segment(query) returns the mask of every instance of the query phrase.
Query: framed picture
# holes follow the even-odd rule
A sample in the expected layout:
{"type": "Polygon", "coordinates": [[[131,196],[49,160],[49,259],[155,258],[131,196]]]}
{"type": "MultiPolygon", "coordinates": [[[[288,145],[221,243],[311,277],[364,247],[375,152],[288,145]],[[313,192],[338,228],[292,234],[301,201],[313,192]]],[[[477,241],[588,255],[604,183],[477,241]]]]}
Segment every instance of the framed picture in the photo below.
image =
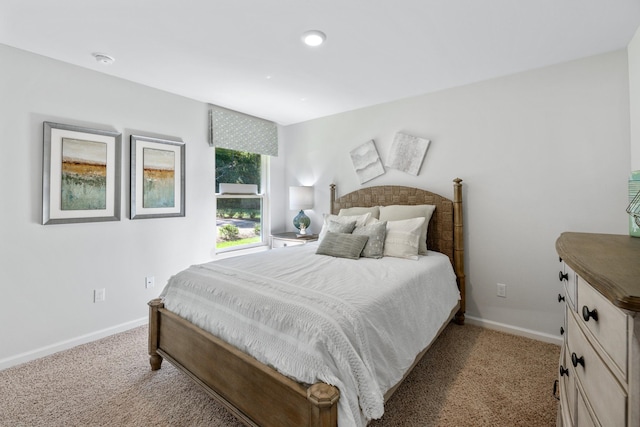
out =
{"type": "Polygon", "coordinates": [[[121,151],[121,133],[48,122],[44,122],[43,179],[43,208],[42,223],[46,225],[53,224],[108,221],[120,221],[121,151]]]}
{"type": "Polygon", "coordinates": [[[131,135],[131,199],[130,213],[131,219],[136,219],[170,217],[185,217],[185,144],[181,141],[175,141],[143,136],[131,135]]]}

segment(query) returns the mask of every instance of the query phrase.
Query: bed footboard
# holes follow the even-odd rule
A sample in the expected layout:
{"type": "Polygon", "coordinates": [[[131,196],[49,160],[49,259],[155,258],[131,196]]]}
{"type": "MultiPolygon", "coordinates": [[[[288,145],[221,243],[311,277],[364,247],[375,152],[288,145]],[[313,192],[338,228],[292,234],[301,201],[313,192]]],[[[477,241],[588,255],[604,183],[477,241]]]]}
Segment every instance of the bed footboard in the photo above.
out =
{"type": "Polygon", "coordinates": [[[177,368],[189,376],[214,398],[228,409],[245,424],[251,426],[294,426],[337,427],[338,388],[324,383],[314,384],[308,387],[298,383],[263,364],[232,346],[165,309],[161,299],[155,299],[149,302],[149,350],[151,370],[159,370],[163,359],[167,359],[177,368]]]}

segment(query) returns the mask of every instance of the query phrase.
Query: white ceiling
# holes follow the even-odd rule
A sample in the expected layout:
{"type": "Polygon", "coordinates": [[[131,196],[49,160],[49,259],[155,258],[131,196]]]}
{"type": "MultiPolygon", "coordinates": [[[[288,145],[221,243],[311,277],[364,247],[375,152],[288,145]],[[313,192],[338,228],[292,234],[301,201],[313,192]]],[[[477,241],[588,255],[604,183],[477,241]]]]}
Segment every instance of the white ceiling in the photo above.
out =
{"type": "Polygon", "coordinates": [[[553,64],[626,47],[640,24],[640,0],[208,0],[0,0],[0,43],[5,44],[177,94],[259,116],[285,125],[553,64]],[[301,33],[315,28],[327,33],[327,42],[317,49],[304,46],[300,40],[301,33]],[[99,65],[92,56],[93,52],[107,53],[117,60],[110,66],[99,65]]]}

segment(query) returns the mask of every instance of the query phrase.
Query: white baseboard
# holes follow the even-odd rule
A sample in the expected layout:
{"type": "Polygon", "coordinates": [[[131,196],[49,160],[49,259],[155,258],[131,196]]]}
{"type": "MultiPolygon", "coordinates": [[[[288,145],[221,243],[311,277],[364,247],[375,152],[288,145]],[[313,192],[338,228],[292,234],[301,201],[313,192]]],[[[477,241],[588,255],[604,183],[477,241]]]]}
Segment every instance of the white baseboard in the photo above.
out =
{"type": "Polygon", "coordinates": [[[483,327],[494,330],[528,338],[561,346],[562,344],[562,339],[560,336],[556,336],[527,329],[513,326],[501,323],[465,315],[465,323],[483,327]]]}
{"type": "MultiPolygon", "coordinates": [[[[128,322],[88,334],[54,344],[4,359],[0,359],[0,371],[27,362],[90,342],[143,325],[148,324],[148,318],[146,317],[140,319],[128,322]]],[[[465,320],[466,323],[537,340],[558,345],[562,345],[562,338],[544,333],[487,320],[466,315],[465,320]]]]}
{"type": "Polygon", "coordinates": [[[65,350],[109,336],[118,333],[123,332],[148,323],[148,317],[139,319],[94,332],[37,349],[0,360],[0,371],[8,368],[65,350]]]}

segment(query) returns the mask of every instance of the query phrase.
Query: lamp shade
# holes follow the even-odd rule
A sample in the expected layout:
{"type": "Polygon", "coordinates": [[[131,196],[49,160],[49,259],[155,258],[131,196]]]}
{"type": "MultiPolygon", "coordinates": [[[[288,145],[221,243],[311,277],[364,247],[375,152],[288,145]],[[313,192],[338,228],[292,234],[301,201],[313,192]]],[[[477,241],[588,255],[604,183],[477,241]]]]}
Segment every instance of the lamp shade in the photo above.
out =
{"type": "Polygon", "coordinates": [[[290,210],[297,210],[312,209],[314,205],[314,190],[312,186],[291,186],[289,189],[289,194],[290,210]]]}

